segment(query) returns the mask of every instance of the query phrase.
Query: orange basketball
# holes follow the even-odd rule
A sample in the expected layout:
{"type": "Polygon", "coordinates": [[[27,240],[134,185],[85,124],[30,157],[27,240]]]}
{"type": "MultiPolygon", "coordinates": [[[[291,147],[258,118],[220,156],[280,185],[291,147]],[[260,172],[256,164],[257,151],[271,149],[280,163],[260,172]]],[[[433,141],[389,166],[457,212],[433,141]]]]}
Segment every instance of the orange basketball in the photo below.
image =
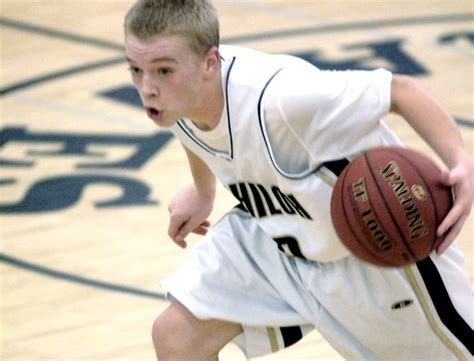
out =
{"type": "Polygon", "coordinates": [[[391,146],[371,149],[350,162],[341,174],[334,187],[331,199],[331,215],[333,224],[340,239],[353,254],[366,261],[380,266],[395,267],[407,265],[426,258],[443,240],[436,235],[436,230],[452,206],[453,201],[451,188],[440,183],[441,171],[431,159],[416,151],[400,147],[391,146]]]}

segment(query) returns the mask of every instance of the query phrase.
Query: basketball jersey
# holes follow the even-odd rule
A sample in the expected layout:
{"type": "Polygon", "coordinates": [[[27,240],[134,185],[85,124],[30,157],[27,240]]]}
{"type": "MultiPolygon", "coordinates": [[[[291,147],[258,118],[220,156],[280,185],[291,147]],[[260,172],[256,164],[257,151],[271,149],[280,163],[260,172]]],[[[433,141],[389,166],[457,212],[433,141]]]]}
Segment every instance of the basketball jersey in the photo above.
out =
{"type": "Polygon", "coordinates": [[[277,242],[280,249],[288,254],[322,262],[333,261],[349,254],[337,237],[330,220],[330,199],[334,181],[350,159],[366,148],[398,142],[394,135],[380,122],[380,117],[387,112],[390,102],[390,73],[383,70],[368,72],[323,72],[301,59],[286,55],[268,54],[249,49],[231,46],[221,46],[223,91],[225,98],[225,108],[217,128],[208,132],[197,129],[190,120],[181,119],[170,130],[190,150],[200,157],[222,183],[240,201],[239,206],[258,220],[259,226],[277,242]],[[318,89],[314,99],[305,97],[305,93],[318,89]],[[362,108],[351,108],[347,103],[362,104],[362,108]],[[351,89],[347,84],[362,84],[351,89]],[[344,98],[337,94],[344,93],[344,98]]]}

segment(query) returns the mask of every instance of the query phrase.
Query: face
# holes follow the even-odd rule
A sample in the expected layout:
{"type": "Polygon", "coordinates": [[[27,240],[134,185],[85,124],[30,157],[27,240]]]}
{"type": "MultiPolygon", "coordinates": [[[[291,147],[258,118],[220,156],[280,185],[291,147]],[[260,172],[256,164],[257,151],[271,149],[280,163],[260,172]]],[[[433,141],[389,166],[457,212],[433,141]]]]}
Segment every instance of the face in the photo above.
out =
{"type": "Polygon", "coordinates": [[[205,101],[203,91],[208,75],[205,56],[199,56],[191,50],[185,38],[180,35],[170,35],[168,36],[159,36],[150,41],[143,41],[131,36],[127,36],[125,42],[126,56],[130,69],[132,80],[138,91],[147,114],[158,126],[168,127],[174,124],[179,119],[184,117],[192,119],[198,115],[205,101]]]}

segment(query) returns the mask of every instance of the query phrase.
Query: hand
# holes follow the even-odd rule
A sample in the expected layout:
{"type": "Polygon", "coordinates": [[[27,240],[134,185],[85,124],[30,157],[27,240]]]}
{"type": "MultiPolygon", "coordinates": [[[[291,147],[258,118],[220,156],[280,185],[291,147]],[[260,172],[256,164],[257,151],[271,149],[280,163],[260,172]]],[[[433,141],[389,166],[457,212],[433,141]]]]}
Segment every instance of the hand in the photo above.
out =
{"type": "Polygon", "coordinates": [[[471,211],[474,197],[474,159],[465,158],[449,171],[443,172],[442,177],[443,183],[454,188],[455,200],[452,208],[446,216],[438,228],[437,232],[438,236],[446,235],[444,241],[437,247],[437,253],[442,254],[451,244],[459,234],[471,211]]]}
{"type": "Polygon", "coordinates": [[[191,184],[177,193],[170,203],[168,210],[170,214],[170,220],[168,234],[175,243],[182,248],[186,248],[187,244],[185,238],[189,233],[193,233],[201,235],[205,235],[211,223],[207,219],[211,212],[213,207],[214,197],[205,197],[199,193],[194,184],[191,184]]]}

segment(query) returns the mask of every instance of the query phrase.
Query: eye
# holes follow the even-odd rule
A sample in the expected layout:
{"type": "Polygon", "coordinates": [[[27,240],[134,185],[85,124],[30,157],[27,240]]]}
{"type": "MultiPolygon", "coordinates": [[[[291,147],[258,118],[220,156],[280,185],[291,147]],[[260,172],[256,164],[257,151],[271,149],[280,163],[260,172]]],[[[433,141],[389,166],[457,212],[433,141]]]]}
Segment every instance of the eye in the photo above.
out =
{"type": "Polygon", "coordinates": [[[172,72],[171,68],[163,67],[164,68],[159,68],[157,72],[158,72],[158,74],[166,76],[167,75],[171,74],[172,72]]]}
{"type": "Polygon", "coordinates": [[[132,75],[136,75],[140,73],[141,69],[135,66],[131,65],[129,65],[128,69],[132,75]]]}

